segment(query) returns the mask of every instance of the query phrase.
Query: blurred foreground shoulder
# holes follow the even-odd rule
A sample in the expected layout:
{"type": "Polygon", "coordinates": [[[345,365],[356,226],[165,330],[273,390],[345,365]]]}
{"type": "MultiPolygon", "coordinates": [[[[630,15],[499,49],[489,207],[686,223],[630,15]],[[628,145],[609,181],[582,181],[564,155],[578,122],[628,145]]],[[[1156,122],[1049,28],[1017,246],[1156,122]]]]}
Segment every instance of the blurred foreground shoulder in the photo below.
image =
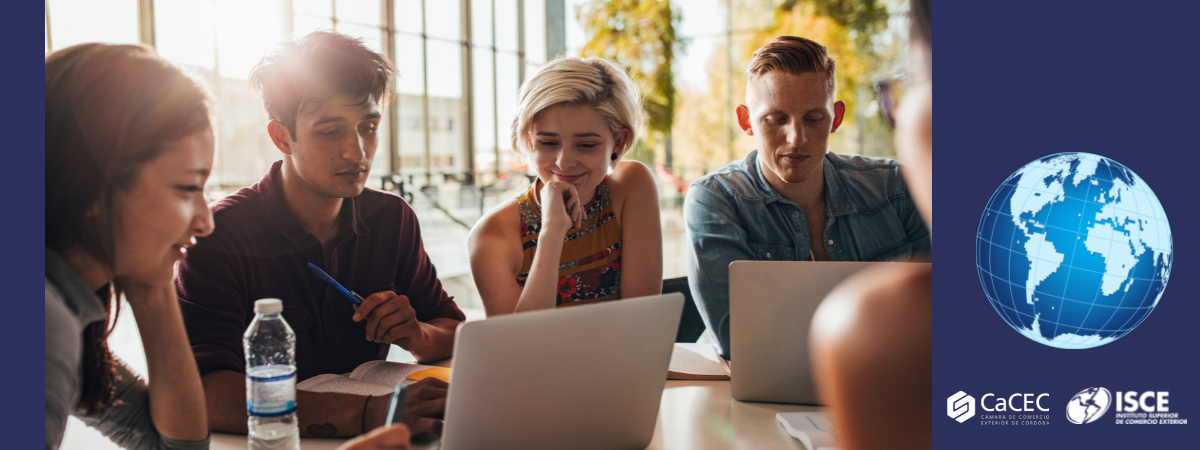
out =
{"type": "Polygon", "coordinates": [[[836,419],[840,422],[846,449],[893,448],[929,448],[932,444],[932,270],[930,265],[887,265],[862,271],[847,279],[825,298],[814,316],[810,336],[810,348],[817,385],[822,402],[831,406],[836,419]]]}
{"type": "MultiPolygon", "coordinates": [[[[886,264],[859,272],[842,282],[827,296],[814,316],[812,332],[814,343],[821,342],[833,345],[852,343],[866,343],[877,336],[888,338],[879,344],[895,341],[897,332],[912,333],[931,330],[932,278],[932,265],[914,264],[886,264]]],[[[846,348],[855,352],[874,352],[871,348],[846,348]]]]}

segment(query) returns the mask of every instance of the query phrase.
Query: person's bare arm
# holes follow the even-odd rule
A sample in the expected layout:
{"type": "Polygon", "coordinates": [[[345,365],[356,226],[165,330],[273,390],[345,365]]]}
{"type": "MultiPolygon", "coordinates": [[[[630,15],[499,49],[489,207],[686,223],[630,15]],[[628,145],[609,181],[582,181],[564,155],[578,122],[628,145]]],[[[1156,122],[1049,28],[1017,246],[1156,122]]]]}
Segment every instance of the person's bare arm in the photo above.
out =
{"type": "Polygon", "coordinates": [[[621,299],[661,294],[662,288],[663,255],[662,250],[662,229],[656,183],[650,169],[640,162],[626,161],[619,164],[612,177],[615,193],[623,198],[619,217],[622,231],[621,284],[621,299]]]}
{"type": "MultiPolygon", "coordinates": [[[[509,203],[497,208],[481,220],[471,233],[468,242],[472,274],[487,314],[491,317],[515,312],[522,298],[527,298],[526,305],[531,305],[538,309],[554,308],[555,302],[555,285],[534,282],[533,269],[523,288],[516,280],[524,259],[520,232],[520,217],[515,203],[509,203]]],[[[552,266],[550,270],[557,276],[557,266],[564,235],[557,238],[557,250],[547,238],[544,229],[534,259],[534,265],[552,266]]],[[[545,271],[539,268],[538,273],[545,271]]]]}
{"type": "Polygon", "coordinates": [[[569,183],[558,181],[551,181],[544,184],[540,194],[542,209],[542,222],[537,245],[528,277],[512,312],[518,312],[550,309],[556,306],[558,279],[558,269],[567,232],[573,227],[580,227],[584,217],[583,206],[575,186],[569,183]]]}
{"type": "Polygon", "coordinates": [[[424,323],[418,322],[422,331],[422,343],[420,347],[409,349],[403,345],[405,338],[389,339],[393,334],[389,332],[385,341],[394,343],[411,352],[418,362],[423,363],[439,361],[449,358],[452,354],[456,330],[461,321],[455,319],[447,318],[437,318],[424,323]]]}
{"type": "MultiPolygon", "coordinates": [[[[296,401],[299,430],[302,437],[331,437],[354,436],[383,425],[389,396],[374,396],[370,397],[346,394],[297,391],[296,401]]],[[[213,431],[243,434],[248,432],[245,392],[245,375],[237,372],[221,370],[208,373],[202,377],[209,422],[213,431]]],[[[445,408],[446,383],[430,378],[409,386],[409,402],[403,418],[414,435],[428,432],[441,435],[441,418],[445,408]]]]}
{"type": "Polygon", "coordinates": [[[161,436],[181,441],[201,441],[207,437],[209,430],[203,399],[204,393],[196,364],[190,349],[174,287],[171,283],[164,286],[148,286],[133,282],[126,282],[125,294],[132,310],[140,333],[148,367],[149,410],[154,427],[161,436]]]}

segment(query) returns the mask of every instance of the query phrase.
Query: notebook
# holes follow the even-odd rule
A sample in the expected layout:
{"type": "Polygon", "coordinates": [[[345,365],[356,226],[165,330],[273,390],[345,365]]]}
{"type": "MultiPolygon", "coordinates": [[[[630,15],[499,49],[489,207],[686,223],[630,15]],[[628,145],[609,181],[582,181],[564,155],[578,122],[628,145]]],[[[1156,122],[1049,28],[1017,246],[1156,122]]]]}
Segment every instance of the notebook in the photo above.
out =
{"type": "Polygon", "coordinates": [[[408,385],[428,377],[436,378],[449,382],[451,369],[424,365],[376,360],[362,364],[348,375],[326,374],[315,376],[297,384],[296,389],[301,391],[341,393],[368,396],[390,396],[397,385],[408,385]]]}

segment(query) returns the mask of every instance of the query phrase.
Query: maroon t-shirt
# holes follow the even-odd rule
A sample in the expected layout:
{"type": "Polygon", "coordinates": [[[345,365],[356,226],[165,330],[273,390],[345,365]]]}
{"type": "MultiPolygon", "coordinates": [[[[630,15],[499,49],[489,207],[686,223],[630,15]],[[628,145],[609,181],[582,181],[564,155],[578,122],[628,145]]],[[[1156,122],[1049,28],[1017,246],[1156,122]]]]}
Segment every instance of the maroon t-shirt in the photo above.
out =
{"type": "Polygon", "coordinates": [[[397,195],[367,188],[358,196],[344,200],[339,219],[343,225],[329,264],[325,264],[320,242],[292,214],[282,196],[281,160],[258,183],[211,203],[216,229],[209,237],[200,238],[185,260],[178,265],[177,289],[186,330],[201,374],[217,370],[245,371],[242,336],[254,317],[253,306],[255,299],[280,298],[284,306],[282,315],[295,332],[298,381],[324,373],[348,373],[364,362],[386,358],[390,344],[377,344],[366,340],[365,321],[352,322],[353,303],[319,278],[306,265],[315,264],[348,289],[364,297],[384,290],[407,296],[420,322],[440,318],[464,319],[464,315],[443,288],[423,247],[418,222],[411,207],[397,195]]]}

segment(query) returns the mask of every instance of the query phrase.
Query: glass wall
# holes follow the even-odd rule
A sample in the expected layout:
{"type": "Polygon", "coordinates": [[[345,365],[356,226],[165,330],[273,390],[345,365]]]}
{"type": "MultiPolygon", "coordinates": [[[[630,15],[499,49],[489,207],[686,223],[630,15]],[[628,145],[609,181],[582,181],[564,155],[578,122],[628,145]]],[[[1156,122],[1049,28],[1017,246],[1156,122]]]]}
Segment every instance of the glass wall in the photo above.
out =
{"type": "Polygon", "coordinates": [[[48,51],[88,42],[99,42],[119,44],[135,44],[139,42],[138,18],[138,0],[58,0],[48,2],[46,6],[47,26],[46,46],[48,51]]]}
{"type": "MultiPolygon", "coordinates": [[[[704,0],[605,3],[601,0],[47,0],[45,46],[47,52],[84,42],[145,43],[156,46],[160,54],[208,81],[219,100],[217,157],[208,195],[214,199],[258,180],[281,155],[266,135],[267,114],[248,85],[248,73],[274,43],[318,30],[333,30],[362,39],[367,46],[389,56],[397,67],[396,96],[385,111],[370,186],[392,188],[393,174],[405,181],[420,222],[425,245],[447,290],[466,308],[480,306],[466,255],[467,230],[490,208],[529,186],[528,169],[513,152],[510,132],[521,84],[555,55],[587,56],[618,48],[622,64],[653,67],[669,59],[639,49],[656,47],[665,34],[626,31],[626,25],[670,31],[669,87],[674,96],[671,129],[639,144],[634,154],[656,170],[663,228],[664,277],[685,275],[687,245],[682,206],[687,186],[693,180],[744,157],[756,144],[737,127],[732,110],[744,99],[745,67],[754,50],[779,35],[805,36],[824,43],[838,63],[838,98],[847,102],[847,119],[829,141],[830,151],[893,157],[891,130],[880,120],[872,82],[904,67],[907,33],[906,0],[880,0],[849,9],[837,7],[840,1],[704,0]],[[584,51],[589,41],[616,33],[622,42],[584,51]],[[662,8],[669,9],[669,28],[652,20],[662,8]]],[[[645,95],[667,91],[662,78],[634,75],[645,95]]]]}
{"type": "Polygon", "coordinates": [[[278,41],[320,30],[332,30],[362,39],[365,45],[392,58],[398,68],[397,93],[381,124],[379,147],[372,169],[375,188],[394,173],[420,187],[450,183],[470,185],[492,184],[512,171],[523,173],[525,168],[512,153],[508,133],[522,76],[544,63],[544,7],[539,0],[183,0],[49,0],[46,9],[45,52],[85,42],[153,44],[161,55],[206,80],[219,100],[217,155],[209,194],[212,199],[257,181],[281,155],[265,134],[268,119],[259,99],[250,91],[247,78],[253,67],[278,41]],[[537,46],[534,58],[525,58],[521,42],[537,46]]]}

